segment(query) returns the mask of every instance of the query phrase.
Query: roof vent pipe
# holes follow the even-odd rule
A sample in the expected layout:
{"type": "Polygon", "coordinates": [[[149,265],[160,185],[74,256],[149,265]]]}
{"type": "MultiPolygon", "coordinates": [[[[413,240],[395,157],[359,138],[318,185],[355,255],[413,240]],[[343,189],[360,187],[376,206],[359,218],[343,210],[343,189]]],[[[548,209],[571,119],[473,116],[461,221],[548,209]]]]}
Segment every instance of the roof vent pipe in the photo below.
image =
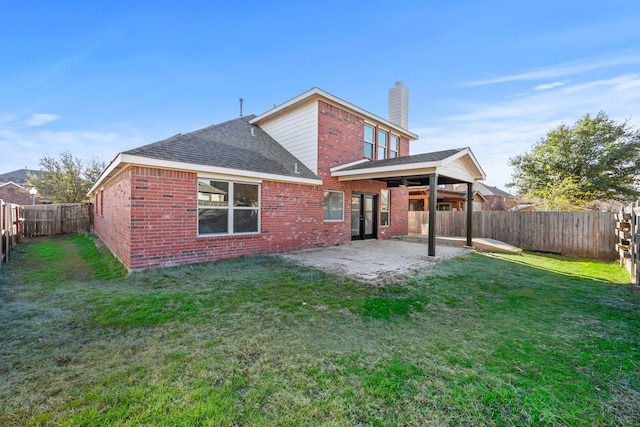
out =
{"type": "Polygon", "coordinates": [[[243,115],[242,107],[243,103],[243,98],[239,98],[240,108],[240,117],[244,116],[243,115]]]}

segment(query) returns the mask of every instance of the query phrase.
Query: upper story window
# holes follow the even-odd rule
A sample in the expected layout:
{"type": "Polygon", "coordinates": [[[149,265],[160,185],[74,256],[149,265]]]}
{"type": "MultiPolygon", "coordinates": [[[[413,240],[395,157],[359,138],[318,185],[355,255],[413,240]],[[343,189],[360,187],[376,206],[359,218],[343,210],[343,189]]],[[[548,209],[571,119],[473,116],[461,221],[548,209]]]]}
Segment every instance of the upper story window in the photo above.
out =
{"type": "Polygon", "coordinates": [[[370,159],[376,159],[380,160],[390,158],[394,158],[399,156],[399,148],[400,140],[399,136],[391,134],[385,130],[377,128],[368,124],[364,124],[364,157],[370,159]]]}
{"type": "Polygon", "coordinates": [[[373,127],[365,124],[364,127],[364,157],[374,159],[374,153],[375,141],[374,137],[375,133],[373,127]]]}
{"type": "Polygon", "coordinates": [[[214,234],[232,234],[255,233],[259,231],[260,208],[259,203],[259,185],[233,182],[199,179],[198,184],[198,231],[199,235],[214,234]]]}
{"type": "Polygon", "coordinates": [[[399,137],[395,135],[391,134],[390,137],[389,158],[394,158],[398,157],[399,145],[399,137]]]}
{"type": "Polygon", "coordinates": [[[377,159],[381,160],[382,159],[386,159],[387,157],[387,144],[388,136],[387,132],[386,132],[382,130],[378,130],[377,135],[378,136],[377,141],[377,159]]]}

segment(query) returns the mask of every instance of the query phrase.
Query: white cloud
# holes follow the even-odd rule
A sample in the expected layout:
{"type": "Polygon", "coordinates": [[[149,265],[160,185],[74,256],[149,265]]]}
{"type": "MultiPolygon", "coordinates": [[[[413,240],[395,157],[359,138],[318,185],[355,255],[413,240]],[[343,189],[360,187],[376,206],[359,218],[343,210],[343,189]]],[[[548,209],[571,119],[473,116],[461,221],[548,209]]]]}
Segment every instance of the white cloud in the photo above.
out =
{"type": "Polygon", "coordinates": [[[512,169],[508,164],[509,158],[527,151],[550,131],[562,123],[571,125],[588,113],[593,114],[603,111],[613,120],[623,121],[629,119],[633,128],[640,129],[640,117],[633,115],[640,110],[640,75],[630,74],[578,84],[567,84],[556,86],[556,90],[545,90],[531,91],[520,96],[507,99],[488,100],[481,103],[473,102],[457,103],[458,112],[448,116],[432,117],[428,125],[412,130],[420,136],[420,140],[412,143],[412,154],[458,147],[470,147],[487,174],[487,184],[502,187],[511,180],[512,169]]]}
{"type": "Polygon", "coordinates": [[[625,54],[617,56],[611,56],[591,58],[587,60],[573,62],[545,67],[521,73],[467,83],[468,86],[478,86],[526,80],[535,80],[556,78],[606,68],[628,65],[635,65],[640,64],[640,55],[636,54],[625,54]]]}
{"type": "Polygon", "coordinates": [[[60,119],[61,116],[53,114],[34,113],[27,119],[23,123],[28,126],[32,126],[34,127],[41,126],[56,120],[60,119]]]}
{"type": "Polygon", "coordinates": [[[569,81],[564,81],[562,82],[557,82],[546,84],[542,84],[537,86],[532,89],[538,91],[541,90],[547,90],[551,89],[565,85],[569,81]]]}
{"type": "Polygon", "coordinates": [[[38,169],[40,160],[45,154],[56,157],[63,152],[68,151],[74,156],[86,161],[95,158],[108,162],[112,160],[118,152],[141,145],[144,141],[135,130],[128,130],[121,133],[110,131],[105,132],[80,130],[58,131],[53,131],[27,127],[22,126],[17,120],[11,123],[0,124],[0,147],[2,151],[0,158],[0,173],[6,172],[26,167],[33,169],[38,169]]]}

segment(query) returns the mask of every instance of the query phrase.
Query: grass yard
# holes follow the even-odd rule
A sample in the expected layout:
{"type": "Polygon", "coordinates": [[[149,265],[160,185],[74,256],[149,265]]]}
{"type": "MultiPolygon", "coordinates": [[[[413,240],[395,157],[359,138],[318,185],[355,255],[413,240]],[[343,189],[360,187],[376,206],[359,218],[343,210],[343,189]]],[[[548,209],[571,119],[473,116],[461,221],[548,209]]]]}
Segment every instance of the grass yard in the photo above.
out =
{"type": "Polygon", "coordinates": [[[491,426],[534,425],[609,426],[640,425],[640,293],[632,289],[625,271],[612,264],[532,254],[517,256],[473,254],[440,264],[424,276],[381,287],[329,276],[274,256],[238,259],[127,274],[103,247],[98,249],[89,235],[22,242],[0,274],[0,425],[165,426],[378,426],[423,425],[491,426]]]}

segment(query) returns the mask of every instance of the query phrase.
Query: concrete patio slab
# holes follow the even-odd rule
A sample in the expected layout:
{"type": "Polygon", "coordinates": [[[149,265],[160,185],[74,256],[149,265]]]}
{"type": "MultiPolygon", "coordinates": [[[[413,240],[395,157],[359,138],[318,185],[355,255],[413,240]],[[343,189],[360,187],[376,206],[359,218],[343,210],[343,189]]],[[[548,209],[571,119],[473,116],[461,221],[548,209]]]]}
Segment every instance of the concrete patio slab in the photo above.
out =
{"type": "Polygon", "coordinates": [[[437,246],[436,251],[437,257],[427,257],[427,244],[394,240],[366,240],[352,242],[347,244],[336,246],[311,249],[280,254],[282,257],[297,261],[304,265],[322,270],[328,273],[376,284],[381,284],[401,279],[433,268],[438,262],[469,253],[472,249],[453,246],[437,246]]]}

